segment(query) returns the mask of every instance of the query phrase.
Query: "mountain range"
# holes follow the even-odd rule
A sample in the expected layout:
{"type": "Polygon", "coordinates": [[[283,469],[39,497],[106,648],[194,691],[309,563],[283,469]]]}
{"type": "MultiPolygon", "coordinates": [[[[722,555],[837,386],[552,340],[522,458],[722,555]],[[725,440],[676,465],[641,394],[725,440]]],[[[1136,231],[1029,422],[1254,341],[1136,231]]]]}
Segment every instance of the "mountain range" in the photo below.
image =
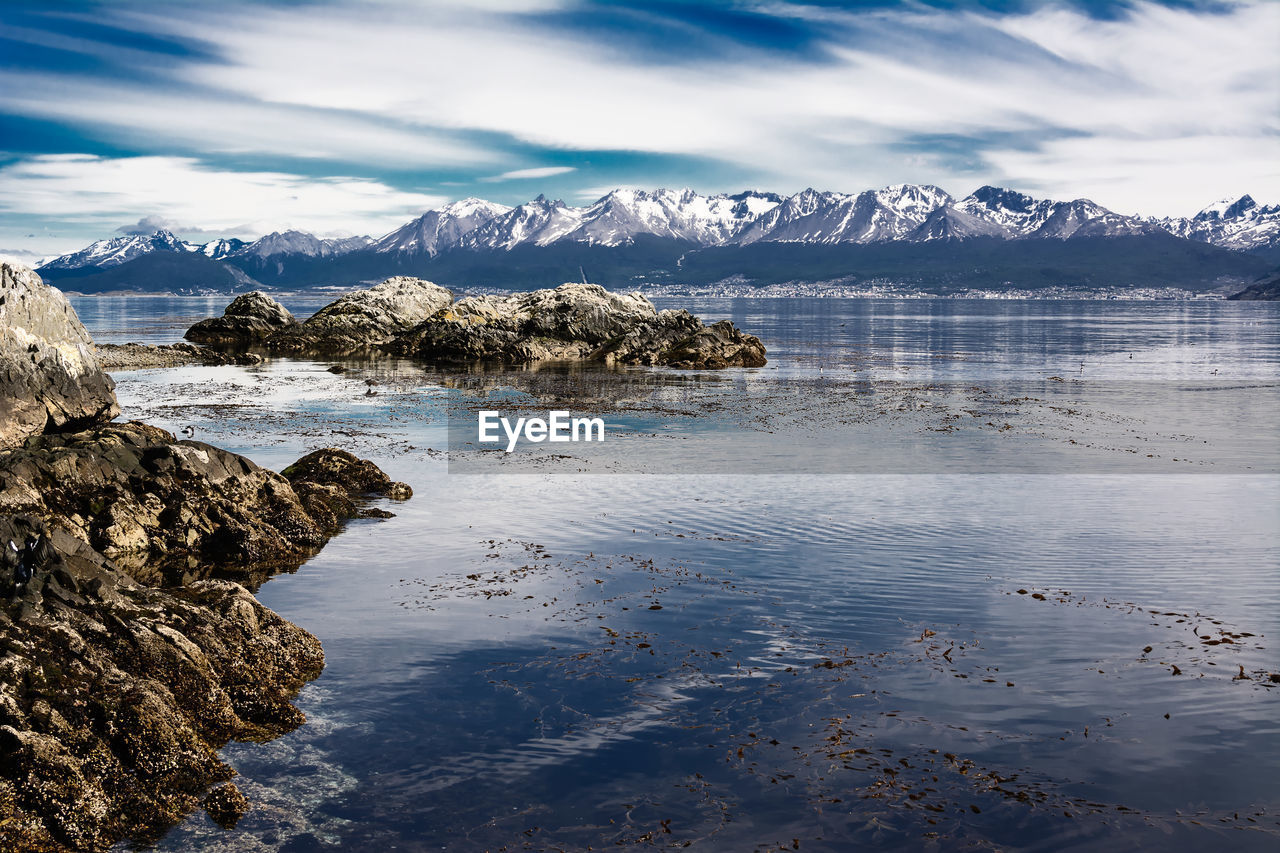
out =
{"type": "Polygon", "coordinates": [[[907,184],[852,194],[808,189],[788,197],[758,191],[705,196],[690,190],[615,190],[583,208],[540,196],[514,208],[470,197],[427,212],[384,236],[324,239],[299,231],[276,232],[249,243],[228,238],[195,245],[166,232],[106,239],[41,265],[40,274],[84,293],[113,289],[200,291],[255,284],[291,288],[351,284],[393,274],[418,274],[452,286],[522,286],[560,283],[586,275],[608,286],[660,283],[709,284],[729,277],[763,284],[787,281],[884,280],[938,290],[978,286],[1166,285],[1201,290],[1227,288],[1267,272],[1280,260],[1280,205],[1261,206],[1248,196],[1211,205],[1189,218],[1142,218],[1116,214],[1087,199],[1060,201],[1037,199],[1011,189],[985,186],[958,200],[936,186],[907,184]],[[190,267],[182,285],[155,279],[156,264],[137,266],[139,259],[162,252],[170,256],[166,271],[190,267]]]}

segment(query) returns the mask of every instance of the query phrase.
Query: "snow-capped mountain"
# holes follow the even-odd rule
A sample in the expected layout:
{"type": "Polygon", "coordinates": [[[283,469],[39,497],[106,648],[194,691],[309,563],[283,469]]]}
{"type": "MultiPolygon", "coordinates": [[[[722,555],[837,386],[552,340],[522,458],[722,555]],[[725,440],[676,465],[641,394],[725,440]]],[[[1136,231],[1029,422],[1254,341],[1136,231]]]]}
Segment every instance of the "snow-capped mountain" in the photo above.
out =
{"type": "Polygon", "coordinates": [[[484,223],[463,237],[459,245],[472,250],[498,249],[509,250],[522,243],[544,246],[557,241],[576,230],[582,225],[584,209],[568,207],[562,200],[550,201],[541,193],[538,197],[484,223]]]}
{"type": "Polygon", "coordinates": [[[96,241],[82,250],[55,258],[41,267],[47,270],[72,270],[87,267],[111,267],[130,261],[142,255],[157,251],[191,251],[194,247],[180,240],[167,230],[159,230],[150,235],[131,235],[96,241]]]}
{"type": "Polygon", "coordinates": [[[1208,243],[1222,247],[1245,251],[1280,246],[1280,205],[1259,206],[1251,196],[1245,195],[1237,200],[1222,200],[1203,209],[1190,219],[1182,218],[1151,219],[1150,222],[1177,236],[1208,243]]]}
{"type": "Polygon", "coordinates": [[[242,249],[248,244],[244,241],[236,238],[219,238],[194,248],[201,254],[213,260],[220,260],[229,256],[242,249]]]}
{"type": "Polygon", "coordinates": [[[242,248],[229,257],[237,258],[248,257],[263,259],[278,256],[332,257],[346,254],[369,246],[373,241],[367,236],[334,239],[323,239],[309,233],[293,230],[283,232],[274,232],[264,236],[242,248]]]}
{"type": "Polygon", "coordinates": [[[372,244],[373,251],[383,253],[421,254],[432,257],[444,250],[458,245],[462,237],[494,218],[509,212],[512,208],[475,198],[470,198],[453,202],[438,210],[427,211],[422,216],[387,234],[372,244]]]}
{"type": "Polygon", "coordinates": [[[855,195],[807,189],[789,198],[751,223],[729,242],[741,245],[762,242],[797,242],[826,244],[847,243],[873,243],[905,239],[924,223],[931,213],[952,201],[950,195],[935,186],[895,185],[878,190],[869,190],[855,195]]]}
{"type": "Polygon", "coordinates": [[[973,218],[968,221],[973,230],[969,236],[999,236],[1009,239],[1031,238],[1068,239],[1074,237],[1112,237],[1154,233],[1153,227],[1144,220],[1115,213],[1087,199],[1078,199],[1067,202],[1034,199],[1030,196],[1007,189],[987,185],[952,206],[960,213],[973,218]]]}
{"type": "MultiPolygon", "coordinates": [[[[1138,218],[1115,213],[1087,199],[1061,201],[1038,199],[1010,189],[986,185],[958,201],[937,186],[904,184],[856,193],[827,192],[810,188],[788,197],[758,191],[705,196],[691,190],[616,189],[583,208],[541,196],[513,208],[471,197],[428,212],[375,241],[367,237],[324,239],[296,230],[271,233],[251,243],[225,238],[194,246],[163,230],[148,236],[123,236],[96,242],[81,251],[56,258],[39,268],[53,277],[83,277],[160,252],[198,256],[234,266],[267,285],[317,281],[334,272],[363,279],[390,274],[425,274],[442,265],[462,281],[475,261],[468,254],[504,252],[518,247],[629,246],[642,250],[626,263],[651,265],[640,270],[690,269],[689,262],[676,263],[691,248],[729,248],[772,244],[873,245],[995,240],[1006,242],[1152,236],[1167,241],[1167,234],[1228,249],[1254,253],[1280,249],[1280,205],[1261,206],[1248,196],[1211,205],[1190,218],[1138,218]]],[[[552,252],[540,263],[552,271],[560,262],[552,252]]],[[[1039,252],[1028,244],[1023,255],[1039,252]]]]}
{"type": "Polygon", "coordinates": [[[750,191],[734,195],[703,196],[690,189],[676,191],[664,189],[651,191],[618,188],[581,212],[582,225],[562,239],[612,246],[633,242],[640,235],[685,240],[701,246],[722,244],[749,223],[781,203],[780,196],[750,191]]]}

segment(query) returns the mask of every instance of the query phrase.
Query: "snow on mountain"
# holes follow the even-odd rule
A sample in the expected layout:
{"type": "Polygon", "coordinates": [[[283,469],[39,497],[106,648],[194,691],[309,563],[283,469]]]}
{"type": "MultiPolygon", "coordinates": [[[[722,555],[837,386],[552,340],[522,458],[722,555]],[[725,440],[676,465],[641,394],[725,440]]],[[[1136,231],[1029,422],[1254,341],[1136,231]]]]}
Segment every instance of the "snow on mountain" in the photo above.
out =
{"type": "Polygon", "coordinates": [[[746,227],[733,242],[743,245],[756,242],[869,243],[903,239],[924,223],[931,213],[950,202],[952,197],[935,186],[895,185],[878,190],[870,190],[854,195],[819,191],[809,188],[787,199],[746,227]]]}
{"type": "Polygon", "coordinates": [[[932,211],[925,220],[908,234],[905,239],[911,242],[954,241],[982,237],[995,237],[1007,240],[1011,235],[1010,230],[1006,227],[963,209],[958,205],[947,204],[932,211]]]}
{"type": "Polygon", "coordinates": [[[1238,250],[1254,250],[1280,246],[1280,205],[1261,206],[1247,194],[1234,201],[1226,199],[1208,206],[1190,218],[1168,218],[1147,220],[1151,223],[1177,236],[1238,250]]]}
{"type": "Polygon", "coordinates": [[[334,257],[367,247],[372,242],[370,237],[357,237],[334,239],[321,239],[309,233],[293,230],[282,232],[276,232],[266,235],[236,251],[230,257],[263,259],[280,256],[334,257]]]}
{"type": "Polygon", "coordinates": [[[219,238],[194,248],[201,254],[213,260],[220,260],[238,251],[248,245],[245,241],[234,238],[219,238]]]}
{"type": "Polygon", "coordinates": [[[167,230],[159,230],[152,234],[123,236],[94,242],[83,250],[55,258],[40,268],[50,270],[71,270],[86,267],[107,267],[119,265],[142,255],[157,251],[189,251],[196,248],[180,240],[167,230]]]}
{"type": "Polygon", "coordinates": [[[582,223],[583,209],[569,207],[561,200],[549,201],[543,194],[534,199],[488,221],[464,236],[460,243],[463,247],[475,250],[492,249],[509,250],[520,244],[548,245],[575,231],[582,223]]]}
{"type": "MultiPolygon", "coordinates": [[[[987,185],[953,205],[960,212],[999,229],[1007,240],[1028,237],[1062,239],[1074,237],[1109,237],[1148,233],[1153,229],[1142,220],[1117,214],[1087,199],[1078,199],[1068,202],[1035,199],[1030,196],[1011,190],[987,185]]],[[[993,230],[989,236],[1000,236],[993,230]]]]}
{"type": "Polygon", "coordinates": [[[633,242],[636,236],[645,235],[684,240],[703,246],[721,244],[748,223],[779,204],[782,199],[775,195],[748,191],[734,195],[703,196],[690,189],[676,191],[664,189],[653,191],[619,189],[612,191],[582,212],[582,225],[564,239],[614,246],[633,242]]]}
{"type": "Polygon", "coordinates": [[[509,212],[512,208],[475,198],[470,198],[451,203],[438,210],[430,210],[418,218],[393,231],[374,242],[372,246],[375,252],[434,256],[445,249],[457,246],[464,236],[490,220],[509,212]]]}

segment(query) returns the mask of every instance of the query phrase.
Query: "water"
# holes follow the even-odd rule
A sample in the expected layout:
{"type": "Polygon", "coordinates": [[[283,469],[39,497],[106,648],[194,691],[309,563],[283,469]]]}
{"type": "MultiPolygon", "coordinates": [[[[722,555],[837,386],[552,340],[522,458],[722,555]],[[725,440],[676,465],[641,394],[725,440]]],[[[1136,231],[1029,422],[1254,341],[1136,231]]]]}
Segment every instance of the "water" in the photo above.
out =
{"type": "MultiPolygon", "coordinates": [[[[997,456],[966,474],[887,464],[870,473],[788,473],[786,452],[731,473],[695,462],[681,475],[549,473],[531,460],[463,473],[438,452],[449,445],[447,401],[474,380],[395,362],[350,363],[352,374],[328,374],[326,362],[276,360],[260,367],[141,371],[117,375],[124,414],[174,429],[190,423],[201,437],[279,469],[315,446],[347,446],[413,486],[417,495],[388,521],[356,521],[306,565],[261,587],[261,601],[322,639],[328,667],[298,698],[309,724],[273,743],[233,745],[225,750],[255,808],[229,833],[196,814],[159,844],[160,850],[588,849],[618,844],[715,850],[979,849],[1126,850],[1131,848],[1274,850],[1280,830],[1280,689],[1267,676],[1280,670],[1280,476],[1241,472],[1252,446],[1261,470],[1274,472],[1280,310],[1262,304],[836,300],[689,300],[699,315],[732,318],[770,346],[769,368],[696,378],[655,370],[620,376],[663,401],[665,431],[633,435],[617,454],[656,465],[676,445],[742,432],[743,412],[767,414],[764,447],[800,442],[773,391],[872,381],[889,398],[940,383],[949,389],[1031,383],[1053,404],[1051,374],[1115,393],[1089,397],[1090,418],[1042,427],[1047,404],[1025,404],[1008,445],[966,426],[957,453],[997,456]],[[1012,450],[1053,460],[1035,475],[999,461],[1012,450]],[[670,414],[672,402],[729,399],[740,407],[670,414]],[[1179,462],[1127,452],[1120,439],[1184,453],[1179,462]],[[365,397],[364,375],[381,376],[380,394],[365,397]],[[1065,445],[1067,434],[1088,435],[1097,448],[1065,445]]],[[[218,312],[202,300],[78,299],[75,306],[99,340],[176,340],[188,319],[218,312]]],[[[885,452],[884,436],[908,431],[925,451],[958,435],[935,431],[933,408],[878,423],[862,453],[885,452]]],[[[538,392],[538,375],[481,378],[538,392]]],[[[613,417],[633,426],[659,417],[648,410],[613,417]]]]}

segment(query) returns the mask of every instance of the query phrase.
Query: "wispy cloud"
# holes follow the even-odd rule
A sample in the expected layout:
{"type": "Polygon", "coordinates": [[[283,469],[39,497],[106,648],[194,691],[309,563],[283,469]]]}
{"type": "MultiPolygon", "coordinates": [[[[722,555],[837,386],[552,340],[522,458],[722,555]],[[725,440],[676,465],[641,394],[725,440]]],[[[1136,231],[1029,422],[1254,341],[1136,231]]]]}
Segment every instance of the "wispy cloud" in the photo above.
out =
{"type": "Polygon", "coordinates": [[[479,178],[485,182],[498,182],[508,180],[519,180],[543,178],[566,174],[577,170],[574,166],[551,166],[549,167],[539,167],[520,169],[508,171],[498,175],[479,178]]]}
{"type": "MultiPolygon", "coordinates": [[[[789,192],[809,185],[845,191],[906,181],[935,183],[960,194],[989,181],[1053,196],[1087,196],[1119,211],[1182,215],[1219,196],[1246,192],[1280,201],[1280,55],[1274,49],[1280,3],[1248,0],[1209,4],[1118,2],[1093,15],[1098,4],[1031,4],[1003,14],[985,4],[811,5],[772,0],[732,6],[518,0],[417,4],[336,0],[314,4],[183,6],[107,3],[73,15],[30,12],[2,36],[40,47],[41,62],[0,68],[0,112],[85,140],[79,149],[59,135],[60,149],[113,155],[60,162],[30,151],[0,170],[0,209],[84,227],[157,216],[197,227],[237,227],[249,218],[321,230],[389,227],[438,199],[424,185],[474,195],[479,182],[510,203],[534,180],[547,192],[582,198],[606,183],[687,185],[710,191],[746,186],[789,192]],[[62,33],[59,22],[71,17],[95,26],[62,33]]],[[[0,240],[13,244],[18,226],[0,229],[0,240]]]]}
{"type": "Polygon", "coordinates": [[[106,158],[87,155],[45,155],[0,167],[0,212],[40,217],[54,216],[112,232],[122,220],[138,223],[125,229],[130,231],[144,225],[181,223],[181,231],[255,236],[268,228],[291,227],[320,232],[359,228],[373,234],[385,233],[411,217],[446,201],[445,197],[400,191],[373,180],[339,176],[317,179],[279,172],[234,172],[210,168],[191,158],[167,157],[106,158]],[[255,217],[257,224],[243,225],[246,215],[255,217]]]}

